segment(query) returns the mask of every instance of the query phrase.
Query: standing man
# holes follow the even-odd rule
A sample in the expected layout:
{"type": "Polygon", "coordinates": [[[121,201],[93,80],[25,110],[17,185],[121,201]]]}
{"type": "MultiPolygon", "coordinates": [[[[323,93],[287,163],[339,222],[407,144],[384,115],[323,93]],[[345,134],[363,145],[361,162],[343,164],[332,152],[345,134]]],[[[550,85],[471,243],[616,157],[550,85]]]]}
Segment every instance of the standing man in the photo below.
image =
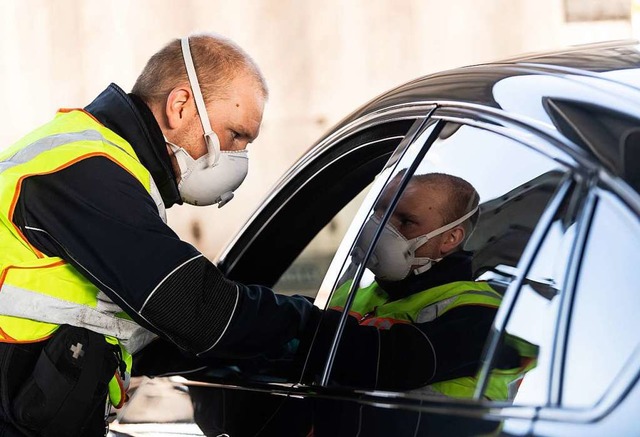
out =
{"type": "Polygon", "coordinates": [[[0,435],[104,435],[105,399],[117,407],[124,402],[132,355],[158,335],[196,356],[249,356],[275,349],[296,336],[306,320],[312,305],[302,298],[277,296],[269,289],[235,283],[224,278],[220,271],[191,245],[183,241],[165,224],[165,208],[184,202],[196,205],[226,204],[246,176],[248,161],[246,148],[258,134],[268,89],[254,61],[235,43],[215,35],[198,35],[173,41],[152,56],[128,95],[113,83],[84,109],[62,109],[52,122],[42,126],[0,154],[0,389],[0,435]]]}

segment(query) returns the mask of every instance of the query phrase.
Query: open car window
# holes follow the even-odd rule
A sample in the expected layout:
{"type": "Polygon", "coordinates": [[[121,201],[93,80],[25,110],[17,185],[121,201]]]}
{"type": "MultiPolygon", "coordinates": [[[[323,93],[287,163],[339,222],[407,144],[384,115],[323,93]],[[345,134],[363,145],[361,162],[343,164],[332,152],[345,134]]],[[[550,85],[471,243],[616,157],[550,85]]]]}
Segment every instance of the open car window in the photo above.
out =
{"type": "Polygon", "coordinates": [[[335,253],[346,232],[348,227],[370,189],[372,184],[369,184],[335,215],[315,236],[281,276],[273,288],[276,292],[289,295],[298,294],[314,298],[318,291],[335,253]]]}
{"type": "MultiPolygon", "coordinates": [[[[273,287],[278,281],[282,291],[296,293],[294,279],[309,253],[301,255],[306,246],[311,251],[318,250],[325,259],[332,256],[330,247],[335,246],[340,236],[333,232],[333,225],[338,225],[338,234],[348,221],[349,209],[344,208],[358,197],[370,184],[383,167],[413,124],[413,119],[380,124],[340,140],[301,170],[291,175],[252,219],[219,264],[219,268],[232,280],[249,284],[254,283],[273,287]],[[319,237],[311,247],[309,243],[317,237],[319,237]]],[[[302,293],[312,296],[313,292],[308,284],[300,284],[302,293]]],[[[315,271],[314,276],[321,276],[323,272],[315,271]]]]}

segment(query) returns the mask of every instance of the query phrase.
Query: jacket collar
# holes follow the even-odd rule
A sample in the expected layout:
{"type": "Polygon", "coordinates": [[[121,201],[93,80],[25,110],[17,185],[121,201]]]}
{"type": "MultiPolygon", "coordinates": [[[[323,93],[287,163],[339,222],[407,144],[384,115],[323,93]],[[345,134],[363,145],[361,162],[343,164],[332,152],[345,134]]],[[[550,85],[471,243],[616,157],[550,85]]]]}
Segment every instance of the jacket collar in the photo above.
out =
{"type": "Polygon", "coordinates": [[[163,199],[166,208],[182,203],[164,138],[152,112],[144,102],[137,96],[133,94],[127,94],[113,82],[92,102],[85,109],[105,126],[126,140],[132,147],[143,165],[150,173],[163,199]]]}
{"type": "Polygon", "coordinates": [[[436,263],[427,271],[421,274],[417,275],[412,274],[403,280],[397,281],[386,281],[376,279],[381,288],[387,292],[392,300],[401,299],[416,293],[435,287],[453,282],[462,281],[472,281],[472,252],[464,251],[458,251],[446,257],[441,261],[436,263]]]}

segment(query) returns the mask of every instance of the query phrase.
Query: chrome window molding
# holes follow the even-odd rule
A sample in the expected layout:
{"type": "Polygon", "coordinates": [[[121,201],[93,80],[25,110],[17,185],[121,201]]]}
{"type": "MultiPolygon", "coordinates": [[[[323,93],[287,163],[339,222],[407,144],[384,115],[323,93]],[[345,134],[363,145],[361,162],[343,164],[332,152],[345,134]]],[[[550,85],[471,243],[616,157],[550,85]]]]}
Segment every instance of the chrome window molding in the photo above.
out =
{"type": "MultiPolygon", "coordinates": [[[[382,229],[389,217],[398,200],[399,196],[408,180],[408,175],[412,174],[427,150],[424,145],[415,142],[430,126],[434,128],[425,143],[433,142],[433,136],[439,132],[438,125],[429,124],[431,112],[427,117],[414,123],[402,144],[397,148],[402,150],[402,155],[393,164],[394,169],[402,162],[402,158],[411,147],[421,148],[410,164],[409,168],[381,220],[381,224],[375,232],[371,244],[367,249],[362,261],[357,268],[344,306],[345,310],[342,314],[327,357],[321,378],[320,385],[325,386],[327,385],[342,333],[348,316],[348,311],[355,297],[356,290],[365,269],[366,262],[371,255],[382,229]]],[[[378,199],[389,179],[387,179],[375,193],[371,193],[370,197],[372,201],[367,205],[365,214],[359,215],[363,209],[357,214],[358,234],[361,230],[364,221],[370,210],[378,199]]],[[[342,241],[350,248],[339,262],[343,266],[357,239],[357,234],[349,240],[342,241]]],[[[334,277],[326,276],[325,280],[333,284],[332,290],[335,286],[341,269],[331,271],[334,277]]]]}
{"type": "Polygon", "coordinates": [[[490,336],[483,353],[483,363],[478,376],[478,383],[474,396],[474,400],[480,400],[487,386],[490,372],[501,336],[505,329],[521,290],[526,275],[531,267],[556,214],[574,182],[572,173],[568,171],[546,209],[543,213],[526,246],[517,267],[516,277],[507,290],[494,321],[490,336]]]}
{"type": "Polygon", "coordinates": [[[560,307],[555,329],[556,337],[554,342],[550,383],[548,397],[548,405],[556,405],[561,401],[562,379],[572,308],[575,296],[580,265],[596,205],[596,197],[593,191],[594,178],[586,181],[588,192],[578,219],[578,227],[567,267],[568,271],[564,283],[564,292],[560,297],[560,307]]]}

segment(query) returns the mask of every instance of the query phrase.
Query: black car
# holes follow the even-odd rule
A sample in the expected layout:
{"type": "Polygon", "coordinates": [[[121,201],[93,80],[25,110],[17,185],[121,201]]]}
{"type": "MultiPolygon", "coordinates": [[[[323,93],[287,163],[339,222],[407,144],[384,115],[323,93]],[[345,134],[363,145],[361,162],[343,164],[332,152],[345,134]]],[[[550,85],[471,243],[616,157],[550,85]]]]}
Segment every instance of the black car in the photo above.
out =
{"type": "MultiPolygon", "coordinates": [[[[293,349],[283,356],[223,365],[188,376],[197,421],[208,435],[318,435],[328,421],[335,435],[383,435],[406,436],[439,435],[640,435],[640,317],[640,282],[633,271],[640,266],[640,69],[640,50],[637,42],[619,42],[577,47],[566,51],[531,55],[496,63],[466,67],[419,78],[378,97],[346,118],[310,149],[281,180],[219,259],[219,268],[234,281],[267,285],[282,293],[304,293],[324,310],[336,288],[349,281],[352,295],[373,278],[366,265],[373,248],[353,257],[360,232],[382,193],[393,190],[396,203],[411,176],[435,172],[457,175],[471,183],[481,196],[479,222],[464,248],[473,252],[473,280],[484,281],[503,296],[478,364],[476,390],[469,400],[434,396],[423,390],[379,390],[339,382],[334,365],[339,355],[345,315],[331,334],[330,347],[302,357],[293,349]],[[515,336],[536,347],[535,363],[529,367],[508,400],[490,400],[486,395],[490,375],[506,336],[515,336]]],[[[382,227],[394,205],[393,200],[383,215],[382,227]]]]}

